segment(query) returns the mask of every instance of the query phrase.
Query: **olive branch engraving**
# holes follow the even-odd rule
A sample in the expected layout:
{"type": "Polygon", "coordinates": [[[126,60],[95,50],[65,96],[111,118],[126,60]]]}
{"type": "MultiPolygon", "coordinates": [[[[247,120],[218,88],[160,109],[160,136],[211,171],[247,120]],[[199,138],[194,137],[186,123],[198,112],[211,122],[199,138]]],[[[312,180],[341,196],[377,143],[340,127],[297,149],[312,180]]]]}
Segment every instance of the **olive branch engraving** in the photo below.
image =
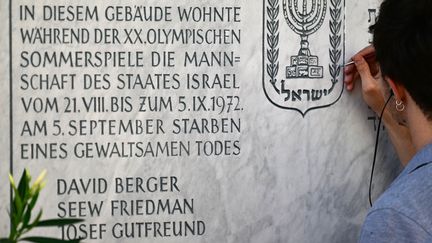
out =
{"type": "Polygon", "coordinates": [[[341,66],[338,64],[342,55],[342,51],[341,51],[340,47],[342,40],[340,32],[342,28],[342,24],[341,11],[342,11],[341,4],[341,0],[330,0],[330,15],[331,19],[329,23],[330,27],[330,33],[331,33],[329,37],[330,41],[330,45],[331,47],[329,51],[330,59],[331,63],[329,65],[329,70],[331,77],[332,87],[328,90],[328,94],[330,94],[338,81],[338,77],[341,71],[341,66]]]}
{"type": "Polygon", "coordinates": [[[279,55],[279,50],[278,46],[279,42],[279,20],[277,20],[279,13],[279,7],[278,0],[268,0],[269,7],[267,7],[267,14],[270,19],[266,21],[267,31],[268,29],[267,38],[267,43],[269,48],[267,50],[267,58],[269,62],[266,66],[267,68],[267,73],[270,78],[270,82],[273,86],[277,93],[280,94],[280,90],[276,86],[276,81],[277,83],[276,77],[278,73],[279,69],[279,63],[278,59],[279,55]]]}

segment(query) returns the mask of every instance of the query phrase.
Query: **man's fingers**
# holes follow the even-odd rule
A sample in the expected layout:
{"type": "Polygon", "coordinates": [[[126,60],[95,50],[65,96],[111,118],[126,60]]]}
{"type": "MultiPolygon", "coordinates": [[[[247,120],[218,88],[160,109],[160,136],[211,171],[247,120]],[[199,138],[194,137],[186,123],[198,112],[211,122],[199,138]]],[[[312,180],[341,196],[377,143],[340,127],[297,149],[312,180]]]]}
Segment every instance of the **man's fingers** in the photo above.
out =
{"type": "Polygon", "coordinates": [[[359,80],[359,76],[358,72],[354,72],[356,73],[350,74],[350,78],[351,80],[350,82],[346,82],[346,88],[349,92],[350,91],[354,90],[356,82],[359,80]]]}
{"type": "Polygon", "coordinates": [[[368,92],[369,90],[374,88],[376,84],[373,84],[375,80],[370,71],[370,69],[369,65],[364,58],[360,55],[356,55],[353,59],[355,63],[356,68],[360,77],[362,81],[362,86],[363,92],[368,92]]]}
{"type": "Polygon", "coordinates": [[[346,88],[348,91],[352,91],[353,90],[358,77],[358,73],[356,69],[355,65],[351,65],[344,67],[344,80],[346,87],[346,88]]]}
{"type": "Polygon", "coordinates": [[[347,91],[351,91],[355,88],[355,83],[360,76],[362,80],[362,88],[368,87],[363,85],[363,79],[368,79],[365,81],[367,86],[368,85],[372,84],[369,82],[374,74],[378,73],[379,68],[374,66],[375,62],[375,50],[373,46],[369,45],[358,52],[352,59],[353,60],[359,62],[355,65],[349,65],[344,68],[344,80],[346,87],[347,91]],[[372,67],[370,67],[368,62],[371,62],[372,67]],[[368,61],[364,60],[368,57],[368,61]],[[361,68],[361,74],[359,69],[357,68],[361,68]]]}

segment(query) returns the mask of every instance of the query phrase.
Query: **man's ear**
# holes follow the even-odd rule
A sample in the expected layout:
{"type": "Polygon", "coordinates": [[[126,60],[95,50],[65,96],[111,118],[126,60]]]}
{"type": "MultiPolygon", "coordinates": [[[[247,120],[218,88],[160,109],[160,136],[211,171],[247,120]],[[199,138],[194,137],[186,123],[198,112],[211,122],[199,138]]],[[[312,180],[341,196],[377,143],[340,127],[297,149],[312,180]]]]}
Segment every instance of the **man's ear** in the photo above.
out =
{"type": "Polygon", "coordinates": [[[404,86],[395,82],[392,79],[388,78],[386,79],[394,95],[396,100],[405,101],[406,101],[406,90],[404,86]]]}

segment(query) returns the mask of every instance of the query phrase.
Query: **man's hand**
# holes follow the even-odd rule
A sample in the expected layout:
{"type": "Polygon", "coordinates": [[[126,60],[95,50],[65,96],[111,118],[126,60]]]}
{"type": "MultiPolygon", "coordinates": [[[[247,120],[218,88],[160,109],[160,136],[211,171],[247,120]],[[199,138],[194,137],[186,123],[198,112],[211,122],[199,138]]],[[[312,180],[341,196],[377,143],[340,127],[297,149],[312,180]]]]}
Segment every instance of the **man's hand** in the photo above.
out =
{"type": "Polygon", "coordinates": [[[345,67],[344,71],[345,75],[344,80],[348,91],[352,91],[355,87],[355,83],[360,79],[361,81],[361,85],[363,98],[368,106],[376,113],[379,115],[384,106],[386,97],[390,96],[389,95],[389,89],[384,87],[386,86],[380,71],[378,63],[376,62],[374,54],[375,50],[372,46],[368,46],[359,52],[353,57],[354,65],[350,65],[345,67]]]}

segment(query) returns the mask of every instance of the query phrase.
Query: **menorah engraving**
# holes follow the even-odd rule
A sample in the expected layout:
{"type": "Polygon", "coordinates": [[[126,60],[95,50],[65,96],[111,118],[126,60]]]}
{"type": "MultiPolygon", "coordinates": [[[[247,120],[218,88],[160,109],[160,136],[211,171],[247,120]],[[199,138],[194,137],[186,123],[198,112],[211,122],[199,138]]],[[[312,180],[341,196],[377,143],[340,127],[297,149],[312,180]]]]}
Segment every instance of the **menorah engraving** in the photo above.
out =
{"type": "Polygon", "coordinates": [[[309,47],[309,36],[315,33],[321,26],[325,18],[327,6],[326,0],[302,0],[302,8],[300,9],[298,4],[299,0],[283,0],[283,10],[285,19],[288,25],[296,34],[300,35],[301,40],[298,55],[294,56],[291,56],[291,66],[286,67],[286,79],[299,78],[323,78],[323,67],[319,65],[319,61],[318,56],[311,55],[309,47]],[[308,8],[308,2],[312,1],[312,6],[308,8]]]}

